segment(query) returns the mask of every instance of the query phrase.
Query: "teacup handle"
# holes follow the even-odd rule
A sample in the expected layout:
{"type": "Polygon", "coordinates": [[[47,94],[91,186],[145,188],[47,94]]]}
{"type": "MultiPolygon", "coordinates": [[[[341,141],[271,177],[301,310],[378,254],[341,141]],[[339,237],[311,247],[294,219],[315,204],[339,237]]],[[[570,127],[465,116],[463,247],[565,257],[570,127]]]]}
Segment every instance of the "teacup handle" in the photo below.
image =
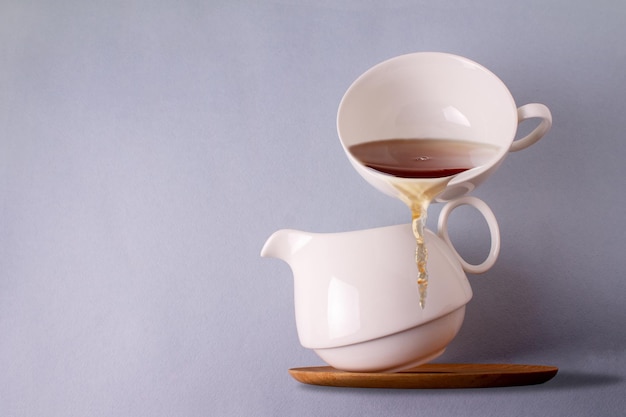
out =
{"type": "Polygon", "coordinates": [[[448,245],[453,253],[459,261],[465,272],[475,274],[483,273],[490,269],[495,263],[500,251],[500,235],[498,223],[492,211],[486,203],[476,197],[470,196],[465,196],[449,202],[441,210],[438,220],[438,234],[448,245]],[[470,264],[464,260],[454,247],[450,239],[448,232],[448,219],[452,211],[457,207],[463,205],[470,205],[477,209],[483,216],[487,222],[490,231],[491,239],[491,247],[487,258],[481,263],[477,265],[470,264]]]}
{"type": "Polygon", "coordinates": [[[526,136],[512,142],[510,149],[511,152],[519,151],[528,147],[536,142],[544,136],[550,129],[552,125],[552,118],[551,113],[547,106],[539,103],[530,103],[517,108],[518,118],[518,124],[526,120],[533,118],[538,118],[542,119],[539,125],[531,132],[526,136]]]}

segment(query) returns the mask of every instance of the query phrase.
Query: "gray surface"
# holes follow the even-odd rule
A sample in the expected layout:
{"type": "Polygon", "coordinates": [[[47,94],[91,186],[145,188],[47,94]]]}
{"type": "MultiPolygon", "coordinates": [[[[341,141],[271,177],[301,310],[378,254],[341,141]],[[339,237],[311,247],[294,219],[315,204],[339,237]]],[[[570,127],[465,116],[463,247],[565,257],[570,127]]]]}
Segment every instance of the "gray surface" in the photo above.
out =
{"type": "MultiPolygon", "coordinates": [[[[366,1],[55,2],[3,0],[0,11],[0,416],[411,415],[503,416],[508,415],[623,416],[626,361],[624,182],[626,83],[626,9],[620,1],[366,1]],[[341,151],[335,129],[336,109],[345,90],[359,74],[384,59],[413,51],[443,51],[463,55],[482,63],[503,79],[519,104],[536,101],[551,107],[555,127],[541,143],[508,158],[495,176],[474,193],[490,205],[500,222],[503,248],[497,265],[485,275],[470,277],[474,292],[462,330],[440,362],[502,362],[556,365],[562,370],[553,381],[541,386],[467,391],[412,391],[333,389],[304,386],[289,378],[287,368],[321,364],[316,356],[299,345],[294,322],[291,272],[283,262],[259,258],[261,245],[274,230],[287,227],[320,232],[358,229],[407,222],[405,207],[371,188],[353,171],[341,151]]],[[[469,258],[480,259],[487,246],[485,227],[472,211],[458,211],[451,226],[457,246],[469,258]]]]}

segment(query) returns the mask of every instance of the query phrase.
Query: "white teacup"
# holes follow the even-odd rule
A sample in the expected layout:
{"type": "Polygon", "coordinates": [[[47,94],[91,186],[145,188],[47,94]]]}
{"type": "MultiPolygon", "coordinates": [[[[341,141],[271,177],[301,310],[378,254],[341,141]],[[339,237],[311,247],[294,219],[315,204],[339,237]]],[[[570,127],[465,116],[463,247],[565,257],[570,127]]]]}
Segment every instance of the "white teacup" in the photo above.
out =
{"type": "Polygon", "coordinates": [[[389,176],[364,166],[353,157],[347,149],[351,146],[376,140],[420,138],[467,141],[488,144],[496,147],[495,153],[487,163],[456,175],[448,184],[445,190],[437,196],[436,201],[449,201],[469,193],[495,171],[509,151],[517,151],[532,145],[546,134],[552,125],[551,113],[545,105],[537,103],[526,104],[518,108],[509,90],[499,78],[483,66],[466,58],[446,53],[424,52],[399,56],[383,62],[373,67],[360,76],[347,90],[338,108],[337,125],[339,137],[349,160],[360,175],[377,189],[393,197],[398,197],[398,190],[389,183],[389,176]],[[515,140],[518,124],[530,118],[541,119],[539,125],[525,137],[515,140]]]}

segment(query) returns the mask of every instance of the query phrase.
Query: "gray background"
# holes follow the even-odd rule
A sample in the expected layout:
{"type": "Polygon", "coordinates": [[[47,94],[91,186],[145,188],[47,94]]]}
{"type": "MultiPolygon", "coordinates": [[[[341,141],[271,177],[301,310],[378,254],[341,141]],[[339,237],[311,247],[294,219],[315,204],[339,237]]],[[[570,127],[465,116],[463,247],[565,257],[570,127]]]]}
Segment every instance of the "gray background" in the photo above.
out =
{"type": "MultiPolygon", "coordinates": [[[[42,1],[2,0],[0,4],[0,416],[275,416],[344,415],[504,416],[508,415],[623,416],[626,369],[626,343],[624,182],[626,83],[626,9],[621,1],[330,1],[42,1]],[[415,51],[444,51],[466,56],[488,67],[508,85],[518,105],[538,101],[551,107],[555,127],[539,144],[509,157],[494,176],[474,192],[494,210],[502,231],[502,251],[496,266],[486,274],[469,277],[474,291],[462,330],[439,361],[528,363],[559,366],[560,374],[547,384],[531,387],[473,390],[402,391],[323,388],[299,384],[288,375],[287,368],[322,364],[318,358],[298,343],[293,312],[293,282],[286,263],[258,257],[263,243],[274,230],[287,227],[319,232],[352,230],[408,222],[405,206],[368,186],[349,165],[336,138],[335,116],[342,94],[358,75],[382,60],[415,51]]],[[[459,209],[450,221],[454,241],[466,258],[479,260],[486,252],[489,234],[475,211],[459,209]]],[[[440,205],[430,210],[431,228],[440,205]]]]}

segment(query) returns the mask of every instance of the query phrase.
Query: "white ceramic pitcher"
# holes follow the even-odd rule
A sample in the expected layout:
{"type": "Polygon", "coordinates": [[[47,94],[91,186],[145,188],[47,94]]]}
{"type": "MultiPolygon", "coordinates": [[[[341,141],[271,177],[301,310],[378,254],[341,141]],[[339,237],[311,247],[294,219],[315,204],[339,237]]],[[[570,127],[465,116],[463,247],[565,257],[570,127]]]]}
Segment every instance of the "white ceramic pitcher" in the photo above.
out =
{"type": "Polygon", "coordinates": [[[321,234],[290,230],[280,230],[271,235],[262,249],[261,256],[283,259],[291,267],[294,278],[294,294],[297,330],[302,345],[313,350],[326,362],[337,369],[362,372],[394,372],[427,362],[441,355],[460,328],[464,318],[465,306],[473,295],[465,273],[481,273],[491,268],[497,258],[500,246],[499,230],[494,214],[484,202],[474,197],[463,197],[445,205],[440,213],[438,229],[439,237],[427,229],[425,238],[428,251],[428,266],[430,278],[427,303],[424,309],[420,308],[414,254],[416,242],[410,224],[390,226],[350,232],[321,234]],[[454,208],[464,204],[471,205],[480,211],[487,221],[491,235],[491,249],[485,261],[478,265],[468,264],[454,249],[449,239],[447,226],[448,218],[454,208]]]}

